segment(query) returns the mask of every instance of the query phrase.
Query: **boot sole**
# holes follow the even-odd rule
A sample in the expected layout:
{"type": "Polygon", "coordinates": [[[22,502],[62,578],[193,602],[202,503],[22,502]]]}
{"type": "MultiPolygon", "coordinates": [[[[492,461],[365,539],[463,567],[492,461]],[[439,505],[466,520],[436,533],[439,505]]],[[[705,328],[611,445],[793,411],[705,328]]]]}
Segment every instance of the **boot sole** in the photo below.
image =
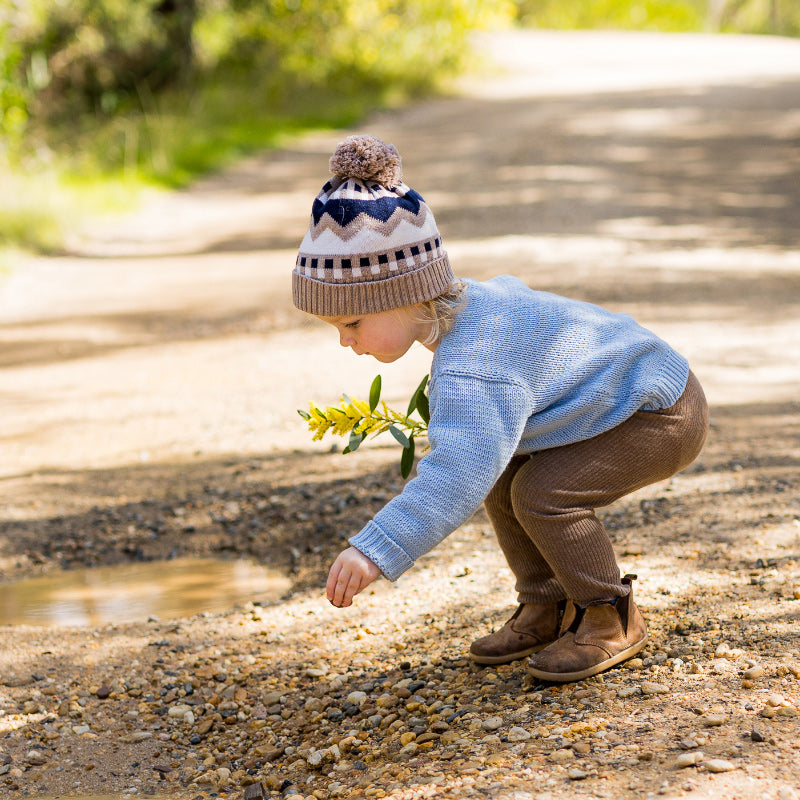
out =
{"type": "Polygon", "coordinates": [[[529,667],[530,674],[539,679],[551,682],[575,682],[596,675],[621,663],[631,658],[642,650],[648,641],[648,636],[646,633],[644,638],[625,650],[598,664],[580,671],[556,673],[542,670],[533,667],[529,667]]]}
{"type": "Polygon", "coordinates": [[[545,643],[531,648],[527,648],[523,650],[508,654],[497,656],[486,656],[476,655],[470,652],[470,658],[474,663],[486,665],[495,665],[508,663],[525,658],[525,657],[536,653],[542,650],[552,643],[545,643]]]}

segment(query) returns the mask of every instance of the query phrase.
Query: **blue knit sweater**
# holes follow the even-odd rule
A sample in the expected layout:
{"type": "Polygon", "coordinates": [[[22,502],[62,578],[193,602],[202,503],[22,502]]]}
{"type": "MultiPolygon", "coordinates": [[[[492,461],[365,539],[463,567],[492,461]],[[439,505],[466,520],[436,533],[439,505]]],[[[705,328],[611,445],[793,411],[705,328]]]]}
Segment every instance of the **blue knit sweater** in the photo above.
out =
{"type": "Polygon", "coordinates": [[[453,330],[440,341],[433,359],[429,389],[431,415],[428,430],[430,450],[418,463],[417,475],[349,542],[376,563],[387,578],[395,580],[477,510],[513,456],[586,440],[619,425],[638,410],[656,410],[674,405],[685,388],[689,367],[685,359],[627,315],[612,313],[597,306],[530,289],[511,275],[484,282],[467,280],[467,303],[459,312],[453,330]]]}

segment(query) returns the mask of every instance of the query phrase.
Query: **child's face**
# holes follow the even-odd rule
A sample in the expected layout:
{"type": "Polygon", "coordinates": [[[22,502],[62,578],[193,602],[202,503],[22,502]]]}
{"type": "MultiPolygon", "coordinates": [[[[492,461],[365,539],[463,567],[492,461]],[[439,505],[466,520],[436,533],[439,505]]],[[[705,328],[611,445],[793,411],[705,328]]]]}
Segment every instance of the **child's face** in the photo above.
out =
{"type": "Polygon", "coordinates": [[[339,331],[340,343],[343,347],[349,347],[358,355],[369,355],[382,363],[392,363],[405,354],[416,341],[423,341],[427,336],[430,324],[416,320],[410,308],[401,308],[379,313],[337,317],[318,317],[339,331]]]}

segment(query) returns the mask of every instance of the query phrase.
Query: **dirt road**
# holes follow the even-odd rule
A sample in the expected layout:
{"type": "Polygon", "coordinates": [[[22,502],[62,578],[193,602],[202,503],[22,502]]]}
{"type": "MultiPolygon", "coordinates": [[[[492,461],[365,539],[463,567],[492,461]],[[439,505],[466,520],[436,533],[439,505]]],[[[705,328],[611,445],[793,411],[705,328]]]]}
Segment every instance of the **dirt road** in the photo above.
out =
{"type": "MultiPolygon", "coordinates": [[[[146,623],[67,632],[0,626],[0,793],[161,791],[181,797],[241,791],[241,781],[261,779],[277,793],[287,781],[305,796],[555,797],[565,790],[583,796],[800,797],[796,781],[800,588],[800,42],[771,38],[539,33],[493,36],[483,44],[497,64],[464,81],[459,95],[377,115],[360,127],[398,145],[407,179],[431,204],[458,274],[479,278],[512,271],[532,285],[630,313],[687,355],[712,405],[712,432],[705,452],[688,472],[613,507],[606,516],[625,569],[640,573],[640,597],[654,636],[642,671],[617,670],[609,691],[557,695],[524,684],[524,664],[508,670],[472,670],[459,660],[472,637],[502,620],[514,601],[510,583],[480,514],[396,585],[383,584],[347,613],[326,607],[318,590],[330,554],[397,488],[395,448],[375,444],[346,459],[310,442],[294,409],[366,390],[378,367],[341,350],[331,334],[290,307],[289,276],[314,194],[325,179],[327,157],[344,132],[308,136],[174,194],[151,197],[137,213],[75,233],[64,256],[31,260],[0,280],[0,504],[0,578],[5,580],[83,564],[226,552],[267,559],[294,575],[297,592],[278,607],[181,620],[172,627],[146,623]],[[455,755],[436,743],[399,758],[393,740],[365,737],[360,754],[319,771],[308,748],[329,749],[361,718],[332,731],[311,723],[314,704],[251,716],[263,693],[327,700],[363,686],[395,680],[400,658],[447,703],[460,670],[466,722],[455,755]],[[269,757],[229,729],[193,745],[134,693],[112,692],[116,720],[90,714],[101,683],[162,681],[165,671],[197,678],[222,661],[253,697],[239,704],[252,740],[270,730],[269,757]],[[675,767],[681,743],[694,737],[710,756],[732,763],[730,771],[675,767]],[[509,744],[510,710],[502,702],[522,685],[527,712],[512,721],[531,736],[509,744]],[[68,708],[86,697],[88,732],[77,734],[68,708]],[[179,522],[188,509],[206,520],[189,536],[179,522]],[[784,698],[778,715],[758,716],[776,694],[784,698]],[[129,711],[143,715],[120,734],[115,724],[129,711]],[[236,500],[237,519],[220,522],[219,509],[236,500]],[[714,709],[725,718],[719,725],[693,721],[714,709]],[[484,725],[487,715],[505,721],[496,736],[484,725]],[[547,704],[570,724],[537,716],[547,704]],[[761,678],[742,681],[742,670],[762,665],[761,678]],[[303,721],[284,731],[277,722],[294,716],[303,721]],[[168,637],[172,650],[150,646],[168,637]],[[616,727],[603,742],[593,735],[616,727]]],[[[387,398],[402,404],[427,368],[430,354],[421,348],[382,372],[387,398]]],[[[391,736],[415,731],[401,713],[391,736]]]]}

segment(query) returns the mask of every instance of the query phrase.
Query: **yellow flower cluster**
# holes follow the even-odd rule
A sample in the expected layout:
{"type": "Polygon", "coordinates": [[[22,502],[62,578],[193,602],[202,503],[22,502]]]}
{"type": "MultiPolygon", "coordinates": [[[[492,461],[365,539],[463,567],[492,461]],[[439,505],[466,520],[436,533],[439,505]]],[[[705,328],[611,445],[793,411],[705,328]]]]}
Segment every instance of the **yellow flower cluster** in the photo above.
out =
{"type": "Polygon", "coordinates": [[[423,424],[389,408],[385,402],[381,401],[381,410],[376,409],[372,410],[367,403],[344,395],[341,399],[339,407],[329,406],[321,409],[312,402],[309,407],[309,414],[306,420],[315,441],[320,440],[329,432],[335,435],[347,436],[353,433],[367,435],[377,435],[389,430],[390,425],[395,424],[415,434],[424,434],[426,428],[423,424]]]}
{"type": "Polygon", "coordinates": [[[349,436],[349,441],[343,453],[354,452],[368,435],[376,436],[388,431],[403,448],[400,467],[402,476],[407,478],[413,466],[415,455],[415,437],[426,435],[429,416],[429,404],[425,391],[428,379],[427,374],[423,379],[412,396],[407,413],[403,414],[390,409],[385,402],[380,400],[381,380],[380,374],[372,382],[368,403],[342,395],[339,406],[326,406],[323,410],[312,402],[309,406],[309,412],[298,410],[299,415],[306,421],[315,441],[321,440],[328,432],[341,436],[349,436]],[[415,412],[419,415],[419,420],[410,416],[415,412]]]}

